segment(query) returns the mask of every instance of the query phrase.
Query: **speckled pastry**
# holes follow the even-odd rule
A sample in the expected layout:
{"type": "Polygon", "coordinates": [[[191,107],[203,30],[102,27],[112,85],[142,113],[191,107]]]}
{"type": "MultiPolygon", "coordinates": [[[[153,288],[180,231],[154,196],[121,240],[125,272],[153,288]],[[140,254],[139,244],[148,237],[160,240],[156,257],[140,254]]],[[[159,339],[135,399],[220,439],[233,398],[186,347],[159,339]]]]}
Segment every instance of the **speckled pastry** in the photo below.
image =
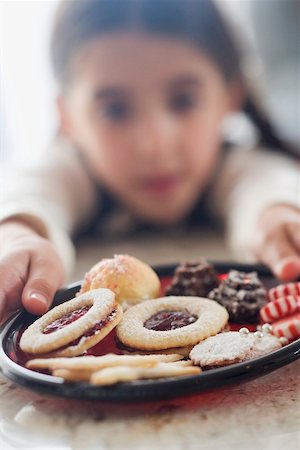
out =
{"type": "Polygon", "coordinates": [[[80,292],[83,293],[93,289],[96,289],[101,287],[110,289],[115,293],[117,301],[125,308],[145,300],[156,298],[160,295],[160,281],[157,275],[150,266],[134,257],[127,255],[115,255],[114,258],[107,258],[100,261],[94,266],[90,270],[85,277],[80,292]]]}
{"type": "Polygon", "coordinates": [[[181,296],[190,296],[207,297],[208,293],[219,285],[219,281],[217,273],[212,265],[203,259],[203,260],[192,262],[185,262],[179,265],[176,269],[171,284],[167,288],[165,293],[166,295],[181,296]]]}
{"type": "Polygon", "coordinates": [[[258,322],[260,309],[267,303],[267,293],[260,280],[259,280],[256,272],[246,273],[232,270],[228,273],[228,277],[221,282],[218,288],[216,288],[209,293],[209,298],[216,301],[225,307],[229,314],[230,321],[238,323],[254,323],[258,322]]]}

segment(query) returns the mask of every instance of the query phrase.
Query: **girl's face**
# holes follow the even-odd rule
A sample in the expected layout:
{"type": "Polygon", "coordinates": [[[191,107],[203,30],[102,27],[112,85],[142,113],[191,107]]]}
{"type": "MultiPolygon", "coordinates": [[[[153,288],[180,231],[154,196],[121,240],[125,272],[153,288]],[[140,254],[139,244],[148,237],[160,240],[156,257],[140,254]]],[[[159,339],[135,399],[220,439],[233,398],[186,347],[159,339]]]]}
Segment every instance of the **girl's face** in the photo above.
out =
{"type": "Polygon", "coordinates": [[[62,129],[83,152],[90,169],[98,180],[138,217],[151,223],[164,224],[176,223],[189,212],[213,173],[220,151],[220,130],[224,117],[231,109],[232,93],[214,62],[207,56],[189,44],[179,40],[140,33],[122,32],[100,36],[86,44],[73,59],[71,70],[72,76],[66,94],[59,99],[62,129]]]}

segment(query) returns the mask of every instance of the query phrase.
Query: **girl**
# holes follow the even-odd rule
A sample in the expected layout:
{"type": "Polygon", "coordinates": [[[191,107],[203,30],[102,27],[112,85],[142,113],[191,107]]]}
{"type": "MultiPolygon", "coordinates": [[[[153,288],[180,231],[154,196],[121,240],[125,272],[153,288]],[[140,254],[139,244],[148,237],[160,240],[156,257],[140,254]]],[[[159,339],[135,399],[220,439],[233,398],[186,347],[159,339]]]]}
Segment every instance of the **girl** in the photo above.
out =
{"type": "Polygon", "coordinates": [[[241,259],[249,252],[258,260],[268,265],[279,278],[291,279],[300,275],[300,243],[297,189],[298,171],[295,163],[256,108],[247,91],[241,71],[239,53],[215,5],[209,0],[84,0],[63,2],[57,14],[52,41],[52,61],[60,89],[57,102],[60,120],[60,133],[45,162],[29,172],[6,177],[4,197],[1,204],[0,299],[1,311],[18,305],[19,298],[27,310],[37,314],[44,313],[50,306],[54,292],[61,286],[73,256],[70,238],[93,223],[108,223],[117,211],[129,220],[156,226],[169,226],[188,220],[202,220],[206,204],[214,217],[222,217],[226,222],[231,243],[241,259]],[[238,109],[245,110],[261,132],[261,147],[247,151],[235,148],[227,150],[222,142],[222,123],[227,115],[238,109]]]}

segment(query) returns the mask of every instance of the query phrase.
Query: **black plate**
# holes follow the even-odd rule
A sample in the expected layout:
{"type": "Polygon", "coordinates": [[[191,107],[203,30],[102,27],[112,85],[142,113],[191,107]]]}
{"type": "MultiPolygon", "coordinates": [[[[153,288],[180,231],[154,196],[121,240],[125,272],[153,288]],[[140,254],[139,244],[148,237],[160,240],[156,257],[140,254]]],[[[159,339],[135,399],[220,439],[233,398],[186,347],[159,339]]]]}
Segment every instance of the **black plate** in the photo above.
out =
{"type": "MultiPolygon", "coordinates": [[[[111,401],[122,401],[151,400],[171,398],[195,393],[260,376],[268,373],[295,360],[300,357],[300,339],[276,351],[259,358],[222,368],[207,371],[199,375],[179,378],[170,378],[158,380],[145,380],[123,383],[108,387],[93,386],[87,383],[80,383],[72,384],[66,383],[60,378],[32,371],[15,362],[17,351],[17,340],[20,330],[35,320],[35,317],[23,311],[17,313],[8,320],[0,329],[0,366],[3,373],[7,378],[20,385],[43,393],[66,397],[111,401]]],[[[255,270],[259,273],[261,279],[267,287],[273,286],[277,283],[267,268],[255,265],[228,263],[213,263],[220,274],[232,269],[241,270],[247,272],[255,270]]],[[[79,289],[81,284],[75,284],[57,293],[54,304],[56,305],[72,298],[79,289]]],[[[172,275],[176,265],[153,267],[161,278],[172,275]]]]}

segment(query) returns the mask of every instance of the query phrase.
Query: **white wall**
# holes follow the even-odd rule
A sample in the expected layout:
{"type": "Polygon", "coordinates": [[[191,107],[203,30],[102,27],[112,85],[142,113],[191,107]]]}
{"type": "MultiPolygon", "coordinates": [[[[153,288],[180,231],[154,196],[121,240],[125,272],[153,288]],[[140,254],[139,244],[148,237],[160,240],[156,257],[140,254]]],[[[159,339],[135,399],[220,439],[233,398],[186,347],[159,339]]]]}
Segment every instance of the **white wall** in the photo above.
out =
{"type": "Polygon", "coordinates": [[[0,150],[0,161],[7,160],[24,163],[30,162],[36,158],[48,143],[56,127],[56,117],[54,103],[55,87],[51,72],[48,54],[48,45],[52,19],[58,0],[17,1],[11,0],[2,1],[0,3],[0,131],[1,135],[0,150]]]}

